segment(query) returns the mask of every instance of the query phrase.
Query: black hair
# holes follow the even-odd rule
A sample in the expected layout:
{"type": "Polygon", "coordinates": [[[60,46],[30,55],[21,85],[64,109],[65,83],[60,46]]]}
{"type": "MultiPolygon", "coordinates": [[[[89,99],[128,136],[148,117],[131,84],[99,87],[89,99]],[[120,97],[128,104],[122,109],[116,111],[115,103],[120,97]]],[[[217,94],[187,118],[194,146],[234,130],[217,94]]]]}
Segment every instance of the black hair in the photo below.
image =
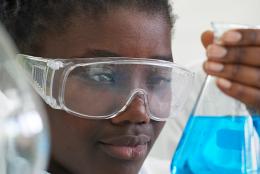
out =
{"type": "Polygon", "coordinates": [[[87,15],[92,15],[92,17],[96,17],[101,16],[111,10],[114,10],[115,7],[123,7],[135,9],[142,11],[149,14],[156,14],[161,13],[172,28],[175,19],[172,16],[171,9],[168,0],[0,0],[0,21],[4,24],[11,36],[14,40],[21,52],[31,52],[37,50],[37,44],[41,39],[44,33],[48,31],[52,31],[61,32],[66,26],[69,22],[69,18],[74,14],[83,12],[87,15]]]}

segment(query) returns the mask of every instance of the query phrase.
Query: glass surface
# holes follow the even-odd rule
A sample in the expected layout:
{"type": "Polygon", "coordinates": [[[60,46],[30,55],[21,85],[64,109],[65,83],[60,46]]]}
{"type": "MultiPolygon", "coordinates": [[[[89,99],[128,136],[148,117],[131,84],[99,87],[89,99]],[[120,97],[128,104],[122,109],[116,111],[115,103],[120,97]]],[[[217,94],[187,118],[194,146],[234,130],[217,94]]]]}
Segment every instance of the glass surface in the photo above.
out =
{"type": "MultiPolygon", "coordinates": [[[[73,69],[69,74],[65,82],[64,99],[64,103],[67,108],[78,113],[91,116],[103,117],[116,114],[125,107],[126,104],[136,96],[143,97],[149,113],[156,117],[164,119],[170,116],[170,106],[174,100],[176,102],[181,100],[177,98],[171,99],[173,88],[173,84],[179,84],[182,82],[175,80],[178,78],[184,77],[179,74],[174,74],[174,67],[168,67],[151,65],[147,64],[143,65],[139,64],[118,64],[114,63],[111,63],[92,65],[79,66],[73,69]],[[87,102],[88,107],[85,106],[87,102]]],[[[181,91],[173,91],[177,93],[181,91]]]]}
{"type": "Polygon", "coordinates": [[[224,94],[216,87],[214,78],[209,75],[206,79],[200,94],[192,112],[181,139],[178,145],[172,160],[171,169],[171,174],[255,174],[260,174],[260,127],[260,115],[255,113],[252,117],[247,107],[242,103],[224,94]]]}
{"type": "Polygon", "coordinates": [[[85,117],[95,119],[109,119],[124,111],[128,104],[137,96],[143,96],[146,108],[151,118],[157,121],[164,121],[171,117],[177,116],[179,111],[188,95],[189,88],[192,83],[193,77],[193,73],[171,62],[160,60],[144,58],[113,57],[99,58],[85,58],[63,59],[51,59],[20,54],[16,57],[31,81],[34,88],[47,104],[56,109],[61,109],[80,117],[85,117]]]}
{"type": "Polygon", "coordinates": [[[185,129],[175,154],[171,169],[172,174],[219,174],[217,173],[226,174],[259,174],[260,170],[259,165],[259,154],[256,154],[257,150],[253,148],[258,147],[260,132],[260,117],[256,116],[252,117],[244,116],[204,116],[191,116],[189,121],[185,129]]]}
{"type": "Polygon", "coordinates": [[[14,59],[16,51],[11,41],[2,27],[0,25],[0,129],[1,127],[0,136],[0,174],[40,174],[46,166],[49,151],[48,132],[47,121],[45,120],[44,113],[40,105],[37,101],[38,99],[34,96],[32,96],[32,89],[27,85],[28,81],[24,80],[22,72],[16,64],[14,59]]]}

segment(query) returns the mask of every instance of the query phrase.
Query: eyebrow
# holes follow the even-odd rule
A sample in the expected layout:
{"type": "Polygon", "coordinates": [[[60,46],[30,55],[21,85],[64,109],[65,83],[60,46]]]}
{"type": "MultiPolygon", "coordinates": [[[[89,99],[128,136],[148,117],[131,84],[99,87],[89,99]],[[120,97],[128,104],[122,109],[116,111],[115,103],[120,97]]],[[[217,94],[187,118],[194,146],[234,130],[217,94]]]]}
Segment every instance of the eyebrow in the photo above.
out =
{"type": "Polygon", "coordinates": [[[89,51],[89,54],[94,57],[124,57],[116,53],[110,51],[104,50],[93,50],[89,51]]]}
{"type": "Polygon", "coordinates": [[[172,55],[166,56],[161,56],[157,55],[159,56],[153,56],[149,58],[154,59],[163,60],[166,61],[173,62],[173,59],[172,55]]]}
{"type": "MultiPolygon", "coordinates": [[[[92,57],[126,57],[119,54],[109,51],[105,50],[92,50],[88,52],[88,55],[92,57]]],[[[156,56],[147,57],[151,59],[156,59],[161,60],[173,62],[173,58],[172,55],[165,55],[167,56],[161,55],[154,55],[156,56]]]]}

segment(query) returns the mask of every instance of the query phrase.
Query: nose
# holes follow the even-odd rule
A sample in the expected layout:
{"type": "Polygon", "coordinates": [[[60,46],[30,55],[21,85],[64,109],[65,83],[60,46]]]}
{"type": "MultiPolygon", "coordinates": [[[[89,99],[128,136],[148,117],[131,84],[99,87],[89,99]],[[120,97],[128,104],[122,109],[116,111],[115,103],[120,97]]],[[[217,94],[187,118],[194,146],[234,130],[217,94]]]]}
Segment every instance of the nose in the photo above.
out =
{"type": "Polygon", "coordinates": [[[144,124],[149,122],[150,120],[150,118],[146,109],[145,102],[145,95],[143,94],[138,94],[132,97],[134,98],[132,99],[130,104],[127,106],[125,110],[115,117],[111,119],[112,123],[115,124],[133,123],[136,124],[144,124]]]}

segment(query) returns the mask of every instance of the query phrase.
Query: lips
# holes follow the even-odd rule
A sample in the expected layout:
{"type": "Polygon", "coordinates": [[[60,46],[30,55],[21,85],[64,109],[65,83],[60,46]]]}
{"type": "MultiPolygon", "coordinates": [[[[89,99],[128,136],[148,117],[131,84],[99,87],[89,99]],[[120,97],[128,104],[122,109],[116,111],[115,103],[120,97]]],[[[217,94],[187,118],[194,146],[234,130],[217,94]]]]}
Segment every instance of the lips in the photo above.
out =
{"type": "Polygon", "coordinates": [[[141,159],[145,157],[148,151],[148,145],[151,140],[150,136],[144,135],[140,135],[136,136],[130,135],[126,135],[124,136],[120,136],[109,138],[104,139],[99,142],[99,143],[101,150],[111,157],[124,160],[136,160],[141,159]]]}

